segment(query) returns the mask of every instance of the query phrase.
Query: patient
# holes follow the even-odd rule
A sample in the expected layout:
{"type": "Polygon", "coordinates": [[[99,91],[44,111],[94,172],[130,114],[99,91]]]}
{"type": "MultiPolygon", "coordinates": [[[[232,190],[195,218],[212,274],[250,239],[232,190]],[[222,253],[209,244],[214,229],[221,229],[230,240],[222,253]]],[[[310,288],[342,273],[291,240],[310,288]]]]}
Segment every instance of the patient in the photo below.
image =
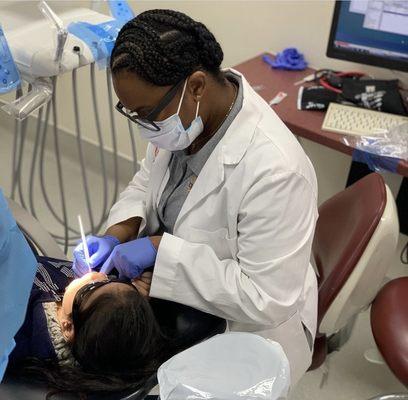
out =
{"type": "Polygon", "coordinates": [[[104,273],[92,272],[74,280],[70,262],[38,257],[38,267],[31,293],[24,323],[15,337],[16,346],[10,356],[8,372],[37,378],[58,389],[81,392],[94,391],[109,391],[136,388],[176,351],[176,345],[172,346],[172,340],[161,331],[152,307],[147,298],[151,273],[147,272],[140,278],[132,282],[126,282],[108,278],[104,273]]]}

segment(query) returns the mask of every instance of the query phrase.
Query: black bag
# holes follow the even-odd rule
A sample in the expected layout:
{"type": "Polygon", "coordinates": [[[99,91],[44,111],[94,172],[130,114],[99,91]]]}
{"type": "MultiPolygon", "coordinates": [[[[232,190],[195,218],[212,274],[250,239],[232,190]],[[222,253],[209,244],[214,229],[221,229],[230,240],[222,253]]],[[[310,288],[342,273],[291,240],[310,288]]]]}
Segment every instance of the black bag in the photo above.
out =
{"type": "Polygon", "coordinates": [[[322,86],[317,86],[303,87],[303,86],[299,89],[298,96],[298,101],[297,108],[300,110],[317,110],[321,111],[327,109],[330,102],[337,102],[338,93],[337,93],[322,86]]]}
{"type": "Polygon", "coordinates": [[[398,80],[386,80],[364,79],[357,80],[348,78],[344,78],[342,84],[342,92],[338,98],[338,102],[350,104],[350,102],[358,106],[379,111],[402,115],[406,115],[408,114],[404,106],[398,87],[398,80]]]}

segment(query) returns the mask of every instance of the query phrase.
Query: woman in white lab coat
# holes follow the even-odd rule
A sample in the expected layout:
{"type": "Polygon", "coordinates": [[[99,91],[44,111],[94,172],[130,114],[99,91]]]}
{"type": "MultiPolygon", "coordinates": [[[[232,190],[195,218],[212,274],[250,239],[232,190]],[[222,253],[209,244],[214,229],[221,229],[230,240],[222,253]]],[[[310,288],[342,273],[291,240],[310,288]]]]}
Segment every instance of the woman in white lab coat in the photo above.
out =
{"type": "MultiPolygon", "coordinates": [[[[119,35],[111,56],[111,65],[114,87],[120,101],[116,108],[138,125],[140,134],[150,142],[139,170],[111,210],[105,236],[87,238],[93,266],[102,266],[101,271],[108,272],[116,267],[120,275],[132,278],[142,275],[145,269],[154,265],[150,296],[182,303],[226,319],[230,330],[253,332],[277,341],[283,346],[290,363],[292,384],[296,383],[310,365],[312,345],[316,329],[317,299],[316,277],[309,261],[317,215],[317,191],[315,175],[312,165],[294,136],[260,96],[251,87],[241,74],[233,70],[220,70],[223,54],[219,44],[205,26],[178,12],[167,10],[152,10],[143,13],[125,25],[119,35]]],[[[75,266],[79,274],[84,263],[81,244],[74,252],[75,266]]]]}

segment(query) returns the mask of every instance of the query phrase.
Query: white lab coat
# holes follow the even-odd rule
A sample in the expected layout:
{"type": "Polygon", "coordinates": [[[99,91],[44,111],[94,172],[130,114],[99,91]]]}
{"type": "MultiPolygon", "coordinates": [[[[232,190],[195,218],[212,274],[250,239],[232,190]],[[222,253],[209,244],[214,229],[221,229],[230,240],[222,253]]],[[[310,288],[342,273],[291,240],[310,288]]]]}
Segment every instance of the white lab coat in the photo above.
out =
{"type": "MultiPolygon", "coordinates": [[[[253,332],[277,341],[283,346],[290,362],[292,385],[296,383],[310,365],[311,355],[302,324],[314,335],[316,330],[317,308],[317,286],[315,273],[309,262],[313,235],[317,218],[317,185],[313,167],[296,139],[275,113],[253,89],[243,77],[243,106],[202,169],[183,206],[174,227],[173,235],[164,234],[158,251],[150,293],[152,297],[175,301],[227,319],[229,330],[253,332]]],[[[143,219],[139,235],[154,235],[159,227],[157,206],[169,176],[168,164],[171,156],[170,151],[154,148],[150,143],[140,169],[111,210],[108,222],[109,226],[138,215],[143,219]]]]}

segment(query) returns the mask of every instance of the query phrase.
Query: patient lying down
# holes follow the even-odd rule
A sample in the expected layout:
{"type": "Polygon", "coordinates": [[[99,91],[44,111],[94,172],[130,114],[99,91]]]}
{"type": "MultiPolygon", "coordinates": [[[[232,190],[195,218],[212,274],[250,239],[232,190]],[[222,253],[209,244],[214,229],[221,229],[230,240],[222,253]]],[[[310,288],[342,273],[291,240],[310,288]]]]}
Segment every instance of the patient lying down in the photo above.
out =
{"type": "Polygon", "coordinates": [[[16,346],[10,357],[8,373],[34,377],[46,382],[52,387],[63,390],[80,391],[116,390],[136,387],[155,371],[160,364],[171,355],[171,340],[161,330],[147,297],[151,279],[151,272],[147,272],[142,276],[131,283],[108,278],[104,273],[92,272],[78,279],[73,279],[70,262],[39,257],[38,269],[32,290],[24,323],[15,338],[16,346]]]}

